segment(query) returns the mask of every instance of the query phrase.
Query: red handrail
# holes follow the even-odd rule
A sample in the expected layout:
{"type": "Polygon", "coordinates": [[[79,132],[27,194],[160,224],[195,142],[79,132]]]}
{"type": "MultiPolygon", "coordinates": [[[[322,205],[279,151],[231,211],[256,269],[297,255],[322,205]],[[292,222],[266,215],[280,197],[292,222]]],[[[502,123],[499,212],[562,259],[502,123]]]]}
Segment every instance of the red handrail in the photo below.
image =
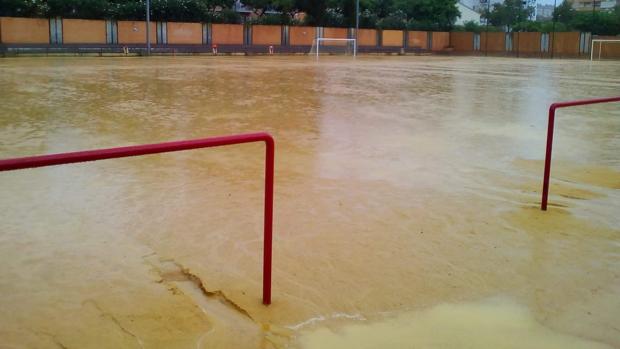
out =
{"type": "Polygon", "coordinates": [[[552,104],[549,109],[548,129],[547,136],[546,154],[542,194],[541,209],[542,210],[546,211],[547,209],[549,186],[551,161],[554,127],[555,115],[556,109],[568,107],[612,102],[620,102],[620,96],[614,97],[595,99],[560,102],[552,104]]]}
{"type": "Polygon", "coordinates": [[[0,160],[0,172],[73,163],[137,156],[212,147],[255,142],[265,142],[266,148],[264,215],[264,243],[263,266],[263,304],[267,305],[271,303],[272,242],[273,214],[274,172],[275,142],[271,135],[264,132],[256,133],[217,137],[183,141],[178,141],[141,145],[102,149],[25,157],[0,160]]]}

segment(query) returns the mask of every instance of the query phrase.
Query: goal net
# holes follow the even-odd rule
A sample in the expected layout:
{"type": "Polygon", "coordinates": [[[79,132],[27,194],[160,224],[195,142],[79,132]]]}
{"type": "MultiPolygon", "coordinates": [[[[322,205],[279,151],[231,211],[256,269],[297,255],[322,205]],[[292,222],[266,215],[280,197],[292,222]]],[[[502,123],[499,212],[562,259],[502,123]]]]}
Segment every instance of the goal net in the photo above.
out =
{"type": "Polygon", "coordinates": [[[591,61],[596,59],[600,60],[603,59],[616,58],[616,59],[620,58],[620,39],[593,39],[591,46],[591,61]]]}
{"type": "Polygon", "coordinates": [[[336,55],[349,55],[356,56],[357,52],[356,39],[325,38],[315,38],[313,42],[310,52],[311,56],[312,55],[318,56],[323,54],[336,55]]]}

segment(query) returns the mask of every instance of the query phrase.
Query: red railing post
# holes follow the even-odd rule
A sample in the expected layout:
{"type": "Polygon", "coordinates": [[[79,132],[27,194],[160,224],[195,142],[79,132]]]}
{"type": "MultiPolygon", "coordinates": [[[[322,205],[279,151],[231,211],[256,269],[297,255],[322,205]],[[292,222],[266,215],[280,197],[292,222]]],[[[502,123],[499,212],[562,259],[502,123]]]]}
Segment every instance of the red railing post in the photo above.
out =
{"type": "Polygon", "coordinates": [[[555,113],[556,109],[556,104],[552,104],[549,109],[548,123],[547,138],[546,148],[545,163],[542,195],[541,210],[547,210],[548,194],[549,189],[550,173],[553,140],[554,130],[555,113]]]}
{"type": "Polygon", "coordinates": [[[274,175],[275,161],[275,143],[272,136],[265,137],[266,151],[265,178],[265,192],[264,215],[264,242],[263,265],[263,304],[267,305],[271,304],[271,290],[272,268],[272,242],[273,220],[274,175]]]}
{"type": "Polygon", "coordinates": [[[25,157],[0,160],[0,172],[57,165],[101,160],[171,152],[254,142],[265,142],[266,147],[265,172],[264,231],[263,274],[263,304],[267,305],[271,304],[272,241],[273,225],[273,207],[275,152],[275,141],[271,135],[264,132],[256,133],[217,137],[184,141],[180,141],[92,150],[25,157]]]}
{"type": "Polygon", "coordinates": [[[620,96],[614,97],[595,99],[570,101],[554,103],[549,108],[548,124],[545,163],[542,194],[541,206],[541,210],[547,211],[550,174],[552,151],[554,128],[556,109],[577,106],[595,104],[614,102],[620,102],[620,96]]]}

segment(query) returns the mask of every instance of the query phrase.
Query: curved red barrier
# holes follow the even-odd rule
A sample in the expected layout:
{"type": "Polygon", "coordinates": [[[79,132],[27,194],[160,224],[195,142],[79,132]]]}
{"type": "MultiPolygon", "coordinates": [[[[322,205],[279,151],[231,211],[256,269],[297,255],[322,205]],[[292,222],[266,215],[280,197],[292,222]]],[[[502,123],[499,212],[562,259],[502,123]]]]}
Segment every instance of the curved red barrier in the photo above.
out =
{"type": "Polygon", "coordinates": [[[614,97],[595,99],[570,101],[566,102],[560,102],[552,104],[549,109],[548,127],[544,174],[541,206],[541,210],[547,210],[549,186],[552,149],[555,117],[556,109],[568,107],[614,102],[620,102],[620,96],[614,97]]]}
{"type": "Polygon", "coordinates": [[[266,146],[264,225],[263,285],[263,304],[267,305],[271,304],[272,241],[273,219],[274,166],[275,150],[275,141],[271,135],[264,132],[256,133],[216,137],[183,141],[178,141],[141,145],[102,149],[26,157],[0,160],[0,171],[9,171],[22,169],[101,160],[128,157],[212,147],[255,142],[265,142],[266,146]]]}

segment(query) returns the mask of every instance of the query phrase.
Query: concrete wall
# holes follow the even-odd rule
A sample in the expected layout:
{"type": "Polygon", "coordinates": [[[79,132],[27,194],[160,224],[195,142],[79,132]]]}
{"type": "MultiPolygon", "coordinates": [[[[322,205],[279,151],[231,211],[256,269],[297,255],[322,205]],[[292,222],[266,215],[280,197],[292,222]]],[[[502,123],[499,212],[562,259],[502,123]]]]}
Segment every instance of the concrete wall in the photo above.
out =
{"type": "Polygon", "coordinates": [[[359,29],[358,36],[357,41],[358,39],[358,46],[376,46],[377,44],[377,31],[374,29],[359,29]]]}
{"type": "Polygon", "coordinates": [[[289,44],[293,46],[299,45],[300,46],[308,46],[312,45],[315,38],[316,32],[316,27],[298,26],[289,26],[289,44]]]}
{"type": "Polygon", "coordinates": [[[212,44],[230,44],[243,45],[243,25],[233,24],[212,24],[212,44]]]}
{"type": "Polygon", "coordinates": [[[450,44],[454,49],[455,51],[460,52],[468,52],[473,51],[473,40],[474,34],[471,32],[451,32],[450,35],[450,44]]]}
{"type": "Polygon", "coordinates": [[[383,30],[382,33],[382,46],[390,46],[403,47],[403,31],[399,30],[383,30]]]}
{"type": "Polygon", "coordinates": [[[411,48],[418,48],[427,49],[428,47],[428,33],[423,31],[411,31],[409,32],[408,33],[408,47],[411,48]]]}
{"type": "MultiPolygon", "coordinates": [[[[43,19],[0,17],[0,42],[6,44],[49,44],[49,20],[43,19]]],[[[104,20],[63,19],[63,42],[69,44],[106,44],[106,28],[104,20]]],[[[169,44],[203,44],[203,28],[201,23],[189,23],[167,22],[167,36],[169,44]]],[[[440,51],[451,45],[458,52],[473,52],[473,33],[465,32],[432,32],[432,51],[440,51]]],[[[550,35],[554,54],[560,57],[579,57],[579,44],[580,32],[560,32],[550,35]]],[[[244,25],[222,24],[212,24],[211,37],[213,44],[244,45],[244,25]]],[[[118,21],[118,44],[146,44],[146,24],[142,21],[118,21]]],[[[512,54],[535,55],[549,55],[550,52],[542,52],[540,47],[541,33],[514,33],[512,54]]],[[[282,26],[256,25],[252,27],[252,43],[258,45],[281,45],[282,26]]],[[[480,52],[507,53],[505,47],[505,33],[501,32],[482,33],[480,36],[480,52]]],[[[290,26],[289,31],[289,42],[291,46],[311,46],[316,35],[316,28],[312,27],[290,26]]],[[[403,31],[395,30],[385,30],[381,32],[382,47],[403,47],[403,31]]],[[[406,38],[410,48],[428,49],[428,32],[418,31],[410,31],[406,38]]],[[[360,29],[358,34],[359,46],[377,47],[377,29],[360,29]]],[[[323,38],[347,38],[349,30],[345,28],[322,27],[323,38]]],[[[602,58],[620,58],[620,45],[616,44],[603,45],[602,58]]],[[[151,42],[156,43],[156,23],[151,22],[151,42]]],[[[348,45],[344,42],[328,42],[324,44],[333,46],[348,45]]],[[[607,37],[611,39],[619,39],[620,37],[607,37]]]]}
{"type": "MultiPolygon", "coordinates": [[[[146,44],[146,22],[138,21],[118,21],[118,40],[119,44],[146,44]]],[[[151,21],[150,26],[150,38],[152,43],[156,43],[156,23],[151,21]]]]}
{"type": "Polygon", "coordinates": [[[282,26],[272,25],[252,25],[252,43],[258,45],[281,45],[282,30],[282,26]]]}
{"type": "Polygon", "coordinates": [[[490,33],[482,32],[481,35],[481,43],[480,47],[482,52],[488,51],[489,52],[505,52],[505,33],[501,32],[488,32],[490,33]],[[488,42],[486,41],[488,36],[488,42]]]}
{"type": "Polygon", "coordinates": [[[92,20],[70,19],[63,19],[62,23],[63,27],[63,43],[68,44],[106,44],[106,34],[105,21],[101,20],[92,20]]]}
{"type": "Polygon", "coordinates": [[[579,55],[579,44],[580,32],[563,32],[561,33],[550,34],[553,46],[554,53],[560,56],[564,55],[569,56],[575,56],[579,55]]]}
{"type": "Polygon", "coordinates": [[[202,23],[191,23],[171,22],[167,22],[167,38],[169,44],[202,44],[202,23]]]}
{"type": "Polygon", "coordinates": [[[444,49],[450,45],[450,33],[448,32],[433,32],[432,35],[432,51],[440,51],[444,49]]]}
{"type": "Polygon", "coordinates": [[[341,38],[345,39],[348,38],[348,29],[346,28],[338,28],[326,27],[324,28],[323,29],[323,38],[341,38]]]}
{"type": "MultiPolygon", "coordinates": [[[[324,28],[323,29],[323,38],[339,38],[344,39],[348,38],[348,29],[346,28],[334,28],[326,27],[324,28]]],[[[346,46],[347,44],[346,42],[332,41],[330,41],[324,42],[324,45],[329,46],[346,46]]]]}
{"type": "Polygon", "coordinates": [[[19,18],[13,17],[0,17],[0,43],[14,43],[37,44],[49,44],[49,21],[46,19],[19,18]]]}
{"type": "Polygon", "coordinates": [[[527,54],[533,54],[541,52],[541,33],[531,32],[533,33],[525,32],[518,32],[513,34],[513,51],[517,49],[520,55],[522,53],[527,54]]]}

